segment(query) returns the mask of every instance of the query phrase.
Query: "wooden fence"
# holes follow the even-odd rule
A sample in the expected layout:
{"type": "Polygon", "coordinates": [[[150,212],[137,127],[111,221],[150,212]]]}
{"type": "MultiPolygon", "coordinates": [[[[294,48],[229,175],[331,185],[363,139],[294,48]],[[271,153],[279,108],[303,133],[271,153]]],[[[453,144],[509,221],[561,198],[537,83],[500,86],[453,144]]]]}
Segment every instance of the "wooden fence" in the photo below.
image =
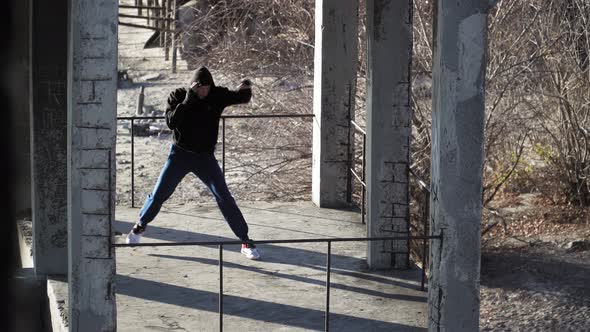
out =
{"type": "Polygon", "coordinates": [[[119,25],[146,29],[155,31],[154,36],[158,39],[160,47],[164,48],[165,56],[165,61],[170,61],[170,53],[172,53],[172,72],[176,74],[177,64],[177,49],[179,41],[179,32],[177,28],[178,16],[177,0],[136,0],[134,5],[119,4],[119,9],[137,9],[137,15],[126,14],[119,12],[119,25]],[[145,19],[145,24],[140,24],[122,21],[120,19],[145,19]]]}

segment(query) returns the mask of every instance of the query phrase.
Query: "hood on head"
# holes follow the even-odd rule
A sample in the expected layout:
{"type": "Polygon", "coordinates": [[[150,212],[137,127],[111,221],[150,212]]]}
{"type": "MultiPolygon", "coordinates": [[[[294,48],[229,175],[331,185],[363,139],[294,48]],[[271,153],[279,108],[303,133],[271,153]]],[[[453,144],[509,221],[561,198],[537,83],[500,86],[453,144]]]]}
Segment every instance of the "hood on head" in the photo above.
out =
{"type": "Polygon", "coordinates": [[[214,82],[212,76],[210,72],[205,66],[202,66],[194,72],[188,85],[192,85],[193,82],[195,82],[199,85],[207,85],[214,86],[214,82]]]}

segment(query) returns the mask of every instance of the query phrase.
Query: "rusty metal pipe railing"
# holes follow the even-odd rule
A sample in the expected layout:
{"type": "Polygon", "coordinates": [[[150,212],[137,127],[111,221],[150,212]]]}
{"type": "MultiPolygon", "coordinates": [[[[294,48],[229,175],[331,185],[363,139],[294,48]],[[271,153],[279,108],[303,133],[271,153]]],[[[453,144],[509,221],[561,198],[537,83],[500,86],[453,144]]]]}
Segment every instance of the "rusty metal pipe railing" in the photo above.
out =
{"type": "Polygon", "coordinates": [[[365,219],[366,211],[366,194],[365,171],[365,160],[366,138],[366,131],[359,125],[353,120],[349,120],[349,130],[352,129],[362,135],[362,165],[361,176],[357,173],[354,166],[354,162],[349,162],[349,183],[353,175],[361,185],[362,189],[361,200],[361,223],[366,225],[366,217],[365,219]]]}
{"type": "Polygon", "coordinates": [[[119,5],[118,8],[131,9],[152,9],[156,10],[161,9],[164,7],[158,6],[151,6],[127,5],[119,5]]]}
{"type": "MultiPolygon", "coordinates": [[[[410,174],[415,178],[421,189],[423,194],[424,199],[422,212],[423,230],[423,234],[428,234],[429,230],[429,224],[428,226],[429,216],[430,194],[430,190],[428,186],[424,180],[410,167],[409,170],[410,174]]],[[[421,290],[424,290],[424,285],[426,266],[427,245],[426,240],[423,240],[422,245],[422,253],[421,257],[422,263],[422,275],[421,290]]]]}
{"type": "Polygon", "coordinates": [[[169,20],[171,21],[175,19],[171,18],[162,17],[152,16],[146,16],[138,15],[122,14],[118,14],[118,17],[125,18],[135,18],[144,19],[151,20],[149,19],[156,20],[169,20]]]}

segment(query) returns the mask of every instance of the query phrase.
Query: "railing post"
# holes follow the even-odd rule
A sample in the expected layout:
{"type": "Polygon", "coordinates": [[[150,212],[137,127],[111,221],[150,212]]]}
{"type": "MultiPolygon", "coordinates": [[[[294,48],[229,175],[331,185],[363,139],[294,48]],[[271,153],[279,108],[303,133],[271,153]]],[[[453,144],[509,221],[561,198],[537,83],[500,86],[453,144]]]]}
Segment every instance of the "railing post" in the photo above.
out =
{"type": "Polygon", "coordinates": [[[349,205],[352,201],[352,193],[353,189],[352,178],[353,161],[354,159],[351,152],[355,150],[350,146],[354,144],[354,142],[351,138],[351,134],[352,120],[350,116],[351,110],[349,106],[348,123],[348,143],[347,164],[348,168],[347,177],[347,187],[346,200],[349,205]]]}
{"type": "MultiPolygon", "coordinates": [[[[424,223],[423,228],[423,235],[428,237],[428,230],[429,202],[430,200],[429,193],[426,189],[422,189],[424,196],[424,200],[423,219],[424,223]]],[[[423,292],[425,289],[424,284],[425,286],[426,268],[426,262],[427,240],[425,239],[423,240],[422,263],[421,289],[423,292]]]]}
{"type": "Polygon", "coordinates": [[[219,331],[222,332],[223,330],[223,244],[220,244],[219,247],[219,331]]]}
{"type": "Polygon", "coordinates": [[[165,61],[169,61],[170,41],[170,32],[171,22],[169,19],[171,15],[172,5],[172,1],[177,1],[175,0],[167,0],[166,8],[164,17],[166,18],[165,28],[166,30],[164,34],[165,59],[165,61]]]}
{"type": "MultiPolygon", "coordinates": [[[[146,22],[149,27],[150,24],[150,9],[148,8],[146,8],[146,22]]],[[[147,6],[150,7],[151,5],[152,0],[147,0],[147,6]]]]}
{"type": "Polygon", "coordinates": [[[366,160],[365,156],[366,150],[366,134],[363,134],[362,145],[362,181],[365,185],[363,186],[362,187],[362,198],[361,196],[362,201],[361,206],[362,224],[365,224],[365,210],[366,186],[365,169],[366,160]]]}
{"type": "Polygon", "coordinates": [[[171,22],[171,26],[173,31],[172,34],[172,68],[172,73],[176,73],[177,71],[177,47],[178,37],[177,26],[178,14],[178,10],[176,6],[176,0],[174,0],[173,3],[173,15],[174,21],[171,22]]]}
{"type": "Polygon", "coordinates": [[[140,92],[139,92],[137,104],[136,109],[136,116],[142,115],[143,113],[144,100],[145,96],[144,91],[145,91],[145,87],[143,84],[140,88],[140,92]]]}
{"type": "Polygon", "coordinates": [[[134,198],[134,119],[131,119],[131,207],[135,209],[134,198]]]}
{"type": "Polygon", "coordinates": [[[329,331],[330,306],[330,284],[331,262],[331,241],[329,240],[327,241],[328,245],[327,255],[326,274],[327,274],[326,279],[326,303],[325,324],[325,332],[329,331]]]}
{"type": "MultiPolygon", "coordinates": [[[[113,192],[112,183],[112,149],[109,149],[108,152],[108,212],[108,258],[112,258],[113,249],[112,246],[113,235],[112,230],[112,221],[113,223],[112,210],[113,212],[112,205],[113,192]]],[[[115,165],[116,168],[116,162],[115,165]]]]}
{"type": "Polygon", "coordinates": [[[225,174],[225,152],[226,148],[225,135],[225,131],[226,125],[225,118],[222,118],[222,169],[224,176],[225,174]]]}

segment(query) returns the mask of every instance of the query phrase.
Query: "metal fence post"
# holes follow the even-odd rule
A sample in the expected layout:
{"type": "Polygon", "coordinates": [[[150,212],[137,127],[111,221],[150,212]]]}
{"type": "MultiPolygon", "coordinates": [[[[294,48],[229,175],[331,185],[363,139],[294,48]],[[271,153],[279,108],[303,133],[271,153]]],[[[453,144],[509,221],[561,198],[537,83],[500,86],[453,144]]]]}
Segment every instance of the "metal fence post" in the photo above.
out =
{"type": "Polygon", "coordinates": [[[171,26],[173,31],[171,34],[172,34],[172,41],[171,45],[172,49],[172,73],[176,73],[177,71],[177,53],[178,33],[177,29],[178,13],[178,9],[176,5],[176,1],[173,1],[173,15],[172,15],[174,20],[171,22],[171,26]]]}
{"type": "Polygon", "coordinates": [[[352,200],[353,185],[352,174],[352,170],[354,166],[354,157],[352,154],[353,149],[351,145],[354,145],[354,140],[351,140],[351,129],[352,125],[350,115],[350,108],[349,106],[348,123],[348,142],[347,165],[348,169],[347,176],[347,185],[346,200],[348,204],[351,204],[352,200]]]}
{"type": "Polygon", "coordinates": [[[131,207],[135,209],[134,198],[134,119],[131,119],[131,207]]]}
{"type": "Polygon", "coordinates": [[[110,148],[108,151],[108,212],[108,247],[109,245],[108,252],[108,258],[112,258],[113,249],[112,246],[113,235],[112,230],[113,215],[112,210],[113,212],[112,205],[113,192],[112,183],[112,151],[110,148]]]}
{"type": "Polygon", "coordinates": [[[327,273],[326,280],[326,303],[325,324],[325,332],[329,331],[330,306],[330,284],[331,262],[331,242],[332,241],[328,240],[327,260],[326,269],[327,273]]]}
{"type": "Polygon", "coordinates": [[[223,244],[220,244],[219,247],[219,331],[222,332],[223,330],[223,244]]]}
{"type": "Polygon", "coordinates": [[[362,182],[365,183],[365,186],[362,187],[362,195],[361,200],[362,198],[361,208],[362,220],[362,224],[366,224],[365,216],[365,212],[366,188],[365,168],[366,163],[366,159],[365,155],[366,151],[366,134],[363,135],[362,144],[362,182]]]}
{"type": "MultiPolygon", "coordinates": [[[[429,201],[429,194],[424,188],[423,190],[424,196],[424,200],[423,221],[424,219],[423,234],[424,236],[428,236],[428,231],[429,201]]],[[[421,290],[423,291],[425,290],[426,264],[427,240],[425,239],[423,240],[422,263],[421,290]]]]}
{"type": "Polygon", "coordinates": [[[225,173],[225,152],[226,148],[225,133],[226,125],[225,118],[222,118],[222,171],[224,175],[225,173]]]}
{"type": "Polygon", "coordinates": [[[170,20],[172,8],[172,1],[177,1],[175,0],[167,0],[166,2],[165,17],[166,18],[165,25],[166,32],[164,34],[165,59],[165,61],[169,61],[170,41],[171,37],[171,33],[169,32],[171,28],[171,24],[170,20]]]}

